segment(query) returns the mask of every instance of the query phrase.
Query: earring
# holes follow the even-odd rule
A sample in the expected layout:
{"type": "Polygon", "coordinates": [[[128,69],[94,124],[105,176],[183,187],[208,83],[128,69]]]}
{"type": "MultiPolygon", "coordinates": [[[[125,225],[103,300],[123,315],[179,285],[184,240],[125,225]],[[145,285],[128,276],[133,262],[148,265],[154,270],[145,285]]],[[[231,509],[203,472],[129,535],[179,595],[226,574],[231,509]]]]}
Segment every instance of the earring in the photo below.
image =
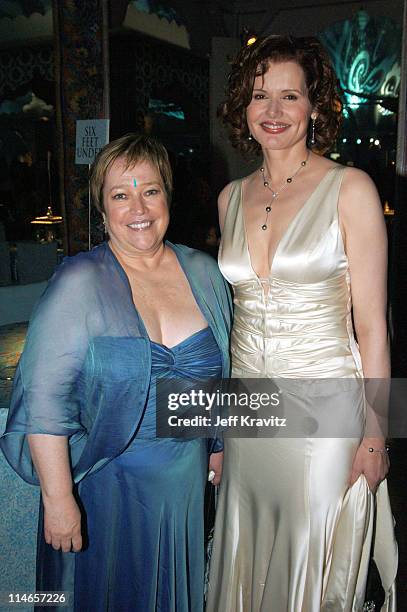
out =
{"type": "Polygon", "coordinates": [[[316,144],[315,131],[315,118],[312,118],[311,138],[310,141],[311,146],[313,146],[316,144]]]}
{"type": "Polygon", "coordinates": [[[249,135],[247,139],[247,140],[252,141],[253,139],[252,135],[251,134],[250,132],[249,135]]]}

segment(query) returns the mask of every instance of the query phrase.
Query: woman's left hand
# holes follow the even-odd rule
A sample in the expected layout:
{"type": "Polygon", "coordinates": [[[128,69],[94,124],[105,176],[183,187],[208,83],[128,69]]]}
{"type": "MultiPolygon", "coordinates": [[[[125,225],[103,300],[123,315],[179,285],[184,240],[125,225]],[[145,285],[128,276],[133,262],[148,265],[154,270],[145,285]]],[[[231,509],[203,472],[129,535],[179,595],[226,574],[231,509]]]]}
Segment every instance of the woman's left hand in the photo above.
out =
{"type": "Polygon", "coordinates": [[[224,453],[222,452],[212,453],[209,458],[209,471],[213,470],[215,473],[215,475],[211,482],[214,485],[218,485],[221,479],[223,462],[223,457],[224,453]]]}
{"type": "Polygon", "coordinates": [[[383,439],[364,438],[361,443],[357,451],[353,462],[350,479],[350,487],[354,484],[361,474],[364,474],[371,492],[375,493],[378,486],[388,473],[390,464],[384,441],[383,439]],[[370,452],[368,448],[374,448],[375,452],[370,452]]]}

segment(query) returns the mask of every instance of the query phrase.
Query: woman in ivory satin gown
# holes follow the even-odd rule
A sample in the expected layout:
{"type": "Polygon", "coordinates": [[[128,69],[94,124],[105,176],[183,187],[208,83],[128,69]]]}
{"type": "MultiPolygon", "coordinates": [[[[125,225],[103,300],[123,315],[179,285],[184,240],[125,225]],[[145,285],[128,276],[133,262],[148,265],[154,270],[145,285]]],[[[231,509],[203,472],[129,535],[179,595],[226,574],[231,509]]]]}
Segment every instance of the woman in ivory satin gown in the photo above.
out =
{"type": "Polygon", "coordinates": [[[397,550],[385,478],[389,465],[384,435],[374,427],[374,416],[363,396],[350,392],[342,403],[324,401],[318,389],[329,379],[335,379],[345,386],[364,378],[386,379],[390,372],[386,324],[386,234],[380,202],[374,184],[363,171],[342,166],[321,155],[332,143],[339,127],[341,106],[336,87],[336,78],[324,49],[316,39],[270,36],[242,49],[232,66],[225,102],[219,112],[229,129],[232,143],[243,152],[262,154],[261,167],[248,176],[227,185],[218,198],[222,238],[219,255],[220,270],[233,287],[235,311],[231,345],[233,377],[279,378],[283,382],[308,379],[309,405],[321,403],[324,415],[331,424],[330,437],[225,438],[225,451],[209,583],[207,612],[357,612],[364,608],[367,573],[372,542],[374,508],[377,515],[373,553],[387,598],[382,611],[395,611],[394,583],[397,566],[397,550]],[[353,418],[353,436],[341,435],[345,419],[353,418]],[[354,338],[352,310],[358,344],[354,338]]]}

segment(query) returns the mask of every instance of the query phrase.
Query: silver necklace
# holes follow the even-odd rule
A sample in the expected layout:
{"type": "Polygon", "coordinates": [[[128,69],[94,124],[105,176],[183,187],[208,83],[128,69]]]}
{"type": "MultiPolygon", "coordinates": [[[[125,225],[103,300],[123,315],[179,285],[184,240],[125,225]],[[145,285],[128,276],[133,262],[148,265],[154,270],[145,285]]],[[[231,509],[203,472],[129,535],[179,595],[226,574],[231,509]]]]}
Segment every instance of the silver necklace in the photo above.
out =
{"type": "Polygon", "coordinates": [[[280,194],[293,180],[303,167],[305,167],[307,163],[309,158],[310,153],[309,150],[307,156],[305,160],[301,161],[300,165],[292,175],[288,177],[279,190],[275,191],[270,185],[271,181],[271,177],[267,179],[265,176],[265,170],[263,166],[259,169],[262,175],[263,183],[264,187],[270,191],[272,195],[272,201],[266,205],[265,209],[266,215],[265,221],[261,227],[262,230],[267,230],[267,225],[268,217],[271,212],[272,208],[272,204],[274,201],[280,194]]]}

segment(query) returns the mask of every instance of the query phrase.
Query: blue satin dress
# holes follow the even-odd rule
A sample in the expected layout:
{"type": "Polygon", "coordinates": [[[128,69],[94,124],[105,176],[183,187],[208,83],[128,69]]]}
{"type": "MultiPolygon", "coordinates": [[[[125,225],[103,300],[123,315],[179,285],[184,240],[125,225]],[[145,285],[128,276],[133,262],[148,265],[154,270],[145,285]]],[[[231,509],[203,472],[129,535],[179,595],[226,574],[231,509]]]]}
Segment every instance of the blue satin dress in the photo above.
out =
{"type": "Polygon", "coordinates": [[[135,436],[125,451],[98,471],[89,475],[79,484],[79,494],[87,523],[88,547],[79,553],[69,553],[75,556],[75,563],[65,568],[64,555],[44,543],[43,535],[39,537],[37,588],[43,591],[51,591],[57,586],[75,593],[74,611],[113,612],[199,612],[203,610],[204,559],[204,493],[208,464],[208,440],[200,438],[185,441],[166,438],[156,438],[156,379],[170,377],[195,380],[221,376],[222,367],[220,350],[209,327],[194,334],[172,348],[150,341],[152,360],[151,384],[144,414],[135,436]]]}

